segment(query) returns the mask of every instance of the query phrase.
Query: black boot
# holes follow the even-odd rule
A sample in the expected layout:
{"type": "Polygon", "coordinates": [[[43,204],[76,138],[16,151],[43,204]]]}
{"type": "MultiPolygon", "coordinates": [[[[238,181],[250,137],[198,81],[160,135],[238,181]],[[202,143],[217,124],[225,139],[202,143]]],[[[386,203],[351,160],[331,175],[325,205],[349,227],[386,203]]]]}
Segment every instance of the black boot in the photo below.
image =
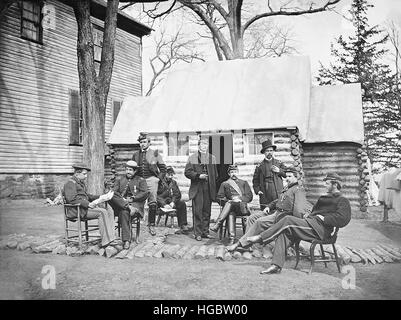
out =
{"type": "Polygon", "coordinates": [[[217,219],[216,218],[216,223],[208,229],[212,232],[217,233],[220,228],[223,224],[224,220],[226,219],[230,212],[231,208],[231,204],[228,202],[227,202],[220,213],[217,219]]]}
{"type": "Polygon", "coordinates": [[[229,240],[230,245],[234,244],[236,239],[236,218],[235,214],[230,214],[228,218],[228,228],[229,240]]]}
{"type": "Polygon", "coordinates": [[[149,229],[149,233],[153,236],[157,235],[156,234],[154,227],[155,227],[155,219],[157,207],[156,204],[152,203],[153,204],[149,204],[148,224],[149,229]]]}

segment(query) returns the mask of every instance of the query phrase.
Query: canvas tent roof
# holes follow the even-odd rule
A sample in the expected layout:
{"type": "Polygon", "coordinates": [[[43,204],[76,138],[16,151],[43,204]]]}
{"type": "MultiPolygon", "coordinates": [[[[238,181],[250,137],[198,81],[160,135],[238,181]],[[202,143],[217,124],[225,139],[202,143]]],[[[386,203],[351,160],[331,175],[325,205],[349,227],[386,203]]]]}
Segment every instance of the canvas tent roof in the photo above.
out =
{"type": "Polygon", "coordinates": [[[355,96],[360,94],[354,85],[346,89],[344,85],[332,92],[330,88],[311,87],[310,63],[308,57],[293,56],[284,58],[223,61],[193,64],[183,68],[177,69],[166,77],[164,86],[158,96],[150,97],[126,97],[108,141],[109,144],[135,144],[139,132],[153,132],[157,133],[232,130],[298,127],[301,140],[318,142],[327,136],[337,142],[335,131],[341,131],[339,136],[347,141],[363,142],[363,126],[361,132],[362,115],[355,111],[361,109],[361,104],[355,96]],[[337,107],[356,110],[349,115],[355,118],[344,119],[358,124],[354,130],[347,129],[335,130],[339,123],[328,123],[329,127],[323,127],[315,123],[315,119],[320,121],[320,116],[338,116],[337,107]],[[347,93],[340,106],[335,98],[337,94],[342,94],[347,93]],[[312,101],[319,104],[319,106],[311,106],[312,101]],[[329,102],[325,100],[325,95],[330,96],[329,102]],[[312,129],[309,134],[309,125],[312,129]]]}

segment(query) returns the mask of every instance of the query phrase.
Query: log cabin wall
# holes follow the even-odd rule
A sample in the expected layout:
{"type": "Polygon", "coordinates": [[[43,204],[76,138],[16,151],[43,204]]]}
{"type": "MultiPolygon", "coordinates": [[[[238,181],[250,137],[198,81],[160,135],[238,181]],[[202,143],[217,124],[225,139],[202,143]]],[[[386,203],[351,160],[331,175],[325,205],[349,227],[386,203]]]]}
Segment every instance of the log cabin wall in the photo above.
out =
{"type": "MultiPolygon", "coordinates": [[[[37,43],[20,38],[21,16],[20,2],[13,4],[0,21],[0,191],[0,198],[37,197],[49,196],[57,192],[57,188],[72,171],[71,164],[82,160],[82,146],[69,146],[69,120],[68,116],[69,90],[79,90],[76,47],[77,25],[72,7],[56,0],[49,0],[45,3],[55,9],[55,26],[43,30],[43,44],[37,43]]],[[[107,103],[105,131],[107,140],[113,126],[112,111],[113,101],[121,101],[127,95],[141,95],[141,73],[141,37],[118,28],[116,36],[115,61],[112,80],[107,103]]],[[[93,18],[93,23],[99,26],[104,25],[101,20],[93,18]]]]}
{"type": "Polygon", "coordinates": [[[357,151],[360,145],[355,143],[318,143],[314,144],[303,144],[303,154],[302,159],[305,176],[305,186],[307,193],[308,200],[315,204],[319,196],[326,193],[325,185],[323,179],[328,172],[336,172],[344,179],[342,189],[343,195],[349,199],[352,206],[353,216],[360,214],[360,199],[363,194],[360,194],[360,165],[358,164],[357,151]]]}
{"type": "MultiPolygon", "coordinates": [[[[256,166],[263,160],[263,154],[259,154],[252,156],[247,155],[245,151],[247,141],[246,141],[244,132],[233,132],[233,149],[234,161],[239,167],[239,178],[247,180],[253,192],[252,183],[253,174],[256,166]]],[[[151,140],[151,148],[159,150],[166,164],[173,166],[176,173],[175,178],[179,184],[183,200],[188,201],[188,196],[190,180],[185,177],[184,171],[188,156],[178,157],[170,157],[166,156],[167,150],[165,135],[155,134],[150,134],[151,140]]],[[[113,172],[117,175],[124,174],[125,170],[124,164],[131,159],[134,151],[140,149],[138,144],[130,145],[110,145],[110,154],[107,158],[106,165],[107,179],[112,182],[114,178],[113,172]]],[[[293,164],[295,159],[291,152],[293,151],[291,136],[298,135],[296,130],[283,129],[279,130],[266,129],[265,131],[274,134],[274,142],[277,146],[276,158],[284,162],[286,165],[293,164]]],[[[198,134],[193,133],[188,133],[189,139],[189,154],[195,153],[198,149],[198,134]]],[[[259,197],[254,195],[252,203],[252,207],[259,207],[259,197]]],[[[189,201],[188,205],[192,205],[189,201]]]]}

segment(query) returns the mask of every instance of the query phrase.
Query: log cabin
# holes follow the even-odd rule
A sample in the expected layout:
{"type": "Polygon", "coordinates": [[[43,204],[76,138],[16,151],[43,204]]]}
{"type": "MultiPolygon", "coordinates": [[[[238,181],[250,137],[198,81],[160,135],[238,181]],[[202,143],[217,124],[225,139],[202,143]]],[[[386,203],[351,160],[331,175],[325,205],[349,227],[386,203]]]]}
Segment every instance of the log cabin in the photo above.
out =
{"type": "MultiPolygon", "coordinates": [[[[72,163],[82,160],[82,121],[80,116],[79,95],[79,83],[77,67],[77,24],[70,1],[45,0],[47,1],[15,1],[8,7],[6,3],[2,3],[0,21],[0,188],[0,198],[24,198],[53,196],[58,193],[58,188],[72,172],[72,163]]],[[[120,11],[117,22],[114,69],[107,104],[105,130],[106,139],[108,138],[122,103],[123,98],[128,95],[136,96],[142,94],[142,37],[150,33],[151,29],[120,11]]],[[[95,65],[98,71],[102,47],[104,18],[106,10],[104,1],[97,0],[91,2],[91,14],[94,35],[95,65]]]]}
{"type": "MultiPolygon", "coordinates": [[[[323,177],[330,171],[337,171],[344,179],[343,192],[349,199],[356,216],[366,209],[366,151],[364,147],[364,133],[360,84],[329,86],[312,86],[309,57],[299,56],[254,59],[198,63],[175,69],[166,77],[164,86],[156,97],[126,97],[108,142],[110,150],[106,167],[107,176],[111,179],[124,171],[124,162],[130,159],[134,150],[139,148],[137,138],[140,132],[147,132],[152,138],[152,146],[160,151],[166,163],[174,167],[184,199],[188,199],[189,180],[184,176],[184,168],[189,155],[197,150],[198,134],[209,135],[210,152],[216,156],[220,178],[218,184],[227,179],[227,166],[235,162],[239,167],[240,178],[247,180],[251,186],[255,166],[264,158],[260,152],[261,142],[270,138],[277,146],[276,157],[287,165],[295,164],[312,204],[325,192],[323,177]]],[[[254,196],[253,205],[257,207],[258,197],[254,196]]]]}

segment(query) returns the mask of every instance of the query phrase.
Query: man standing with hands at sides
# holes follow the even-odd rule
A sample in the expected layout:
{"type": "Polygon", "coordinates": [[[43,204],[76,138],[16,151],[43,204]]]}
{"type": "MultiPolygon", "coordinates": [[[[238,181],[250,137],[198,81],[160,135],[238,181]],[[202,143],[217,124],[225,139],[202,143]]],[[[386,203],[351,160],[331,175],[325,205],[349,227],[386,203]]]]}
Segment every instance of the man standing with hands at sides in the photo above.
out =
{"type": "Polygon", "coordinates": [[[150,139],[146,133],[140,133],[138,140],[141,149],[133,153],[132,160],[138,164],[138,175],[146,180],[149,192],[148,203],[149,210],[148,217],[148,222],[149,232],[152,236],[157,235],[154,228],[155,224],[155,219],[157,208],[157,195],[158,183],[164,176],[166,172],[166,166],[158,150],[154,150],[150,148],[150,139]]]}
{"type": "Polygon", "coordinates": [[[271,140],[267,140],[262,143],[261,152],[265,157],[261,163],[256,166],[254,173],[252,182],[254,191],[256,195],[259,195],[260,208],[264,212],[259,212],[251,215],[248,219],[247,224],[247,229],[259,218],[267,214],[268,206],[269,203],[277,199],[283,190],[283,183],[282,178],[286,177],[284,164],[280,160],[275,159],[274,154],[278,146],[272,144],[271,140]]]}
{"type": "Polygon", "coordinates": [[[189,156],[184,173],[187,178],[191,180],[189,191],[189,199],[192,199],[193,223],[195,240],[200,241],[204,238],[209,238],[209,227],[211,212],[211,207],[212,201],[216,201],[216,181],[218,174],[216,164],[216,158],[208,152],[209,144],[208,137],[200,137],[198,144],[198,151],[189,156]]]}

